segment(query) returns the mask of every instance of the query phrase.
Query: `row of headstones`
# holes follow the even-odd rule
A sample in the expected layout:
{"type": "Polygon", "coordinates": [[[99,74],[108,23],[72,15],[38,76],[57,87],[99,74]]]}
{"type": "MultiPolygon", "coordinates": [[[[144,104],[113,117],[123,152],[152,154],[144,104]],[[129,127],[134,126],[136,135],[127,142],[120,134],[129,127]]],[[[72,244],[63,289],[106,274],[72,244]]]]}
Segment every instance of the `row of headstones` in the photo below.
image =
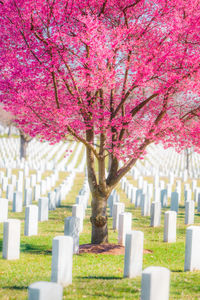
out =
{"type": "Polygon", "coordinates": [[[176,153],[174,149],[169,149],[165,150],[161,145],[150,145],[147,149],[147,153],[145,156],[145,162],[138,160],[135,164],[134,169],[138,170],[141,175],[150,176],[155,175],[158,171],[161,176],[168,176],[171,171],[176,177],[180,177],[184,180],[187,180],[188,176],[198,178],[200,173],[200,157],[198,153],[193,152],[190,158],[189,171],[185,170],[186,169],[185,164],[186,160],[184,151],[182,154],[176,153]]]}
{"type": "MultiPolygon", "coordinates": [[[[148,187],[151,186],[151,190],[155,192],[159,195],[160,191],[164,189],[166,189],[167,190],[168,198],[171,193],[172,189],[172,185],[174,184],[175,180],[174,174],[170,174],[168,178],[168,183],[166,186],[165,181],[161,180],[160,181],[160,177],[157,173],[153,178],[154,183],[152,184],[148,184],[148,182],[144,180],[143,176],[139,175],[135,176],[136,175],[133,175],[133,179],[137,180],[137,188],[147,190],[148,187]]],[[[192,180],[192,185],[190,189],[190,184],[186,183],[185,182],[184,189],[184,193],[189,190],[189,193],[194,193],[194,197],[197,197],[195,196],[199,191],[200,193],[200,187],[197,186],[197,180],[192,180]]],[[[176,187],[175,191],[178,192],[181,197],[182,187],[181,182],[180,180],[176,180],[176,187]]],[[[123,189],[127,188],[130,184],[125,176],[123,179],[122,177],[121,184],[123,189]]]]}
{"type": "Polygon", "coordinates": [[[10,131],[10,134],[17,135],[19,135],[19,131],[16,127],[10,126],[5,126],[0,124],[0,135],[5,135],[9,133],[10,131]]]}
{"type": "MultiPolygon", "coordinates": [[[[113,230],[118,230],[118,242],[123,244],[125,234],[127,230],[130,230],[132,217],[132,213],[125,213],[125,204],[121,202],[115,202],[110,209],[111,214],[110,214],[113,218],[112,226],[113,230]]],[[[177,212],[173,210],[165,212],[164,217],[164,242],[176,242],[176,226],[177,212]]],[[[151,206],[151,210],[150,227],[156,227],[160,226],[161,222],[161,203],[157,202],[152,202],[151,206]]],[[[185,225],[190,225],[194,223],[194,201],[187,201],[186,204],[185,225]]],[[[147,211],[149,212],[146,207],[144,201],[142,205],[142,216],[150,215],[147,211]]]]}
{"type": "MultiPolygon", "coordinates": [[[[154,202],[161,202],[162,207],[167,207],[168,205],[168,197],[171,196],[171,210],[175,210],[177,213],[181,197],[181,191],[179,186],[180,182],[178,180],[177,183],[177,187],[175,192],[171,192],[171,187],[168,187],[168,189],[165,189],[155,188],[153,197],[153,188],[152,184],[148,184],[149,183],[145,182],[146,184],[142,186],[144,187],[142,188],[137,188],[135,187],[131,184],[125,178],[121,182],[122,189],[124,190],[128,198],[130,199],[131,203],[134,203],[136,207],[145,205],[148,209],[147,208],[148,213],[144,215],[149,215],[150,215],[150,199],[154,197],[154,202]]],[[[199,212],[200,206],[199,208],[200,202],[199,203],[200,193],[200,188],[196,188],[196,181],[193,181],[193,183],[192,187],[194,192],[194,198],[196,203],[197,201],[198,205],[197,209],[199,212]]],[[[192,192],[189,188],[189,184],[185,184],[184,190],[185,189],[184,195],[185,203],[189,201],[191,202],[192,200],[192,192]]],[[[192,207],[192,203],[190,206],[192,207]]]]}
{"type": "Polygon", "coordinates": [[[6,176],[5,176],[3,171],[0,172],[0,183],[3,191],[6,192],[10,199],[8,200],[12,200],[12,198],[14,190],[20,191],[21,193],[25,189],[34,189],[34,193],[38,194],[37,189],[42,195],[45,194],[48,189],[52,189],[50,188],[55,185],[55,184],[58,179],[59,174],[58,171],[54,171],[50,176],[46,176],[46,178],[42,180],[42,171],[36,171],[36,173],[29,176],[29,168],[27,167],[22,171],[18,171],[18,177],[14,174],[12,174],[12,169],[8,168],[7,168],[6,172],[6,176]]]}
{"type": "MultiPolygon", "coordinates": [[[[72,280],[72,254],[78,253],[79,243],[79,234],[83,228],[83,221],[85,214],[85,210],[87,206],[89,197],[89,189],[87,181],[84,181],[83,187],[79,192],[79,194],[76,198],[76,204],[72,206],[72,216],[65,219],[64,235],[68,238],[70,238],[66,244],[62,243],[64,242],[59,243],[63,237],[59,237],[53,240],[52,261],[52,273],[51,280],[56,282],[63,278],[62,274],[63,270],[62,263],[62,257],[66,248],[67,259],[66,256],[64,262],[66,262],[67,270],[65,281],[61,285],[53,283],[46,282],[42,282],[36,283],[31,285],[29,289],[29,299],[62,299],[62,286],[63,284],[66,285],[70,284],[72,280]],[[72,240],[72,251],[68,251],[69,246],[72,240]],[[64,245],[64,249],[62,249],[62,245],[64,245]],[[71,268],[71,276],[69,273],[71,268]],[[62,269],[60,272],[60,268],[62,269]]],[[[3,254],[3,257],[7,259],[15,259],[19,258],[20,236],[20,221],[12,219],[4,222],[3,254]]]]}
{"type": "MultiPolygon", "coordinates": [[[[8,259],[19,259],[20,235],[20,220],[14,219],[7,219],[8,213],[8,200],[0,198],[0,221],[4,223],[3,246],[3,258],[8,259]]],[[[88,186],[87,181],[85,181],[82,188],[79,192],[79,194],[76,199],[76,204],[72,206],[72,217],[65,218],[65,227],[64,234],[72,236],[74,239],[74,253],[78,253],[77,247],[79,247],[79,234],[83,229],[83,220],[85,216],[85,211],[87,207],[89,196],[89,190],[88,186]]],[[[38,235],[38,221],[48,221],[48,212],[51,204],[48,198],[43,197],[39,199],[39,206],[33,205],[28,205],[25,210],[25,214],[24,235],[29,236],[38,235]]],[[[60,202],[56,202],[56,207],[60,206],[60,202]]]]}
{"type": "MultiPolygon", "coordinates": [[[[15,168],[23,168],[28,165],[32,169],[51,170],[55,169],[65,171],[70,171],[74,170],[76,164],[80,153],[82,148],[82,144],[79,144],[75,153],[68,167],[66,167],[69,159],[76,146],[76,142],[70,144],[61,142],[53,146],[48,143],[49,142],[41,143],[34,139],[29,143],[27,151],[28,153],[28,157],[26,161],[19,159],[19,140],[14,138],[9,139],[3,138],[1,142],[0,149],[1,154],[2,158],[0,167],[5,168],[3,167],[11,166],[15,168]],[[66,151],[67,151],[67,155],[64,155],[66,151]]],[[[83,155],[82,159],[77,169],[79,172],[83,172],[86,159],[85,155],[83,155]]]]}
{"type": "MultiPolygon", "coordinates": [[[[24,231],[24,235],[27,236],[37,235],[38,231],[38,221],[47,221],[48,219],[49,210],[53,210],[60,206],[61,204],[62,197],[66,197],[67,193],[71,190],[75,174],[71,173],[64,181],[61,186],[63,193],[61,195],[61,189],[57,187],[57,193],[51,192],[47,195],[50,197],[45,197],[39,198],[38,206],[34,205],[27,205],[25,209],[25,218],[24,231]]],[[[0,222],[6,221],[8,217],[8,199],[0,198],[0,222]]],[[[18,211],[18,212],[22,210],[22,197],[17,197],[17,192],[15,198],[13,202],[14,211],[18,211]]],[[[14,225],[12,225],[12,219],[11,223],[8,227],[8,233],[10,237],[19,236],[20,234],[20,226],[15,226],[19,231],[17,235],[15,231],[11,231],[14,225]]]]}
{"type": "MultiPolygon", "coordinates": [[[[126,233],[125,242],[124,271],[124,277],[133,278],[142,275],[141,286],[141,300],[169,300],[170,275],[170,271],[167,268],[151,266],[142,271],[143,257],[143,248],[144,234],[140,231],[130,231],[126,233]]],[[[69,236],[58,236],[53,239],[52,256],[52,266],[51,281],[54,283],[46,282],[37,282],[30,285],[28,290],[29,296],[28,300],[47,300],[62,299],[62,286],[69,286],[72,282],[72,271],[73,249],[73,238],[69,236]]],[[[200,226],[192,226],[187,228],[186,235],[185,258],[184,271],[189,271],[200,270],[200,258],[199,254],[200,250],[200,226]]]]}
{"type": "Polygon", "coordinates": [[[78,196],[76,198],[76,204],[72,205],[72,216],[70,217],[65,218],[64,233],[64,235],[72,236],[73,240],[73,253],[75,254],[79,253],[79,236],[80,234],[83,230],[83,221],[85,217],[86,211],[88,204],[90,193],[88,183],[86,179],[83,184],[83,186],[79,192],[78,196]]]}
{"type": "MultiPolygon", "coordinates": [[[[31,205],[33,200],[38,201],[38,199],[46,194],[48,195],[49,201],[53,207],[49,209],[54,209],[55,204],[57,197],[59,202],[64,199],[67,193],[73,184],[74,177],[75,172],[72,172],[63,183],[52,191],[53,185],[54,187],[58,179],[59,175],[56,170],[51,176],[47,176],[45,180],[41,180],[41,172],[38,171],[36,174],[32,174],[29,179],[28,177],[25,178],[24,201],[24,206],[31,205]],[[36,183],[40,181],[40,185],[36,183]],[[64,184],[67,183],[67,186],[64,184]]],[[[7,184],[7,191],[6,195],[8,200],[13,202],[13,212],[21,212],[23,203],[23,192],[22,194],[23,188],[24,176],[22,171],[19,171],[19,178],[20,179],[16,180],[16,175],[11,175],[11,184],[7,184]],[[14,187],[15,183],[17,187],[17,191],[14,191],[14,187]]],[[[0,171],[0,181],[4,179],[9,177],[4,177],[0,171]]]]}
{"type": "MultiPolygon", "coordinates": [[[[160,145],[154,146],[156,145],[152,145],[148,147],[146,158],[147,156],[148,160],[148,164],[145,164],[145,168],[146,167],[150,165],[160,167],[158,168],[166,173],[170,170],[172,170],[179,173],[180,174],[177,175],[181,177],[182,169],[183,171],[186,167],[186,156],[185,151],[182,151],[182,153],[178,153],[173,149],[165,149],[160,145]]],[[[200,170],[199,168],[200,158],[199,153],[192,151],[192,155],[189,156],[190,163],[189,164],[189,171],[190,173],[194,171],[195,171],[198,176],[200,170]]]]}
{"type": "MultiPolygon", "coordinates": [[[[34,164],[40,162],[44,165],[51,160],[49,159],[51,158],[47,159],[47,155],[53,156],[60,146],[59,144],[58,144],[54,146],[49,145],[49,143],[40,143],[40,142],[33,139],[28,145],[27,151],[28,155],[28,159],[26,161],[19,158],[19,153],[20,143],[19,139],[9,138],[1,138],[0,153],[1,151],[2,158],[1,163],[1,167],[6,167],[10,165],[11,167],[16,168],[24,168],[25,165],[29,165],[32,169],[34,164]]],[[[38,169],[38,164],[37,167],[38,169]]]]}
{"type": "MultiPolygon", "coordinates": [[[[108,204],[110,208],[110,214],[113,218],[113,229],[118,231],[118,242],[123,244],[125,234],[127,230],[130,230],[132,217],[131,213],[124,213],[125,209],[125,204],[120,202],[119,203],[119,198],[116,192],[117,191],[113,191],[108,200],[108,204]]],[[[150,222],[150,226],[155,227],[160,226],[161,222],[161,202],[152,202],[150,209],[150,201],[146,201],[145,202],[146,198],[143,194],[141,206],[142,207],[141,214],[143,216],[147,216],[151,215],[150,222]]],[[[177,211],[172,206],[170,211],[165,212],[164,217],[164,242],[176,242],[176,225],[177,211]]],[[[185,210],[185,224],[188,225],[194,224],[194,201],[186,201],[185,210]]],[[[198,202],[198,211],[200,211],[200,199],[198,202]]],[[[177,200],[177,196],[175,193],[176,198],[177,200]]],[[[172,203],[173,206],[173,200],[172,203]]]]}
{"type": "MultiPolygon", "coordinates": [[[[29,158],[28,157],[28,162],[22,161],[24,160],[21,161],[19,157],[19,139],[9,138],[10,139],[3,138],[5,139],[1,139],[1,144],[0,149],[3,159],[0,161],[4,163],[0,166],[2,167],[6,167],[10,165],[15,168],[23,168],[25,165],[30,164],[32,169],[34,167],[32,166],[35,162],[42,161],[44,166],[47,161],[45,158],[50,152],[52,158],[53,154],[58,150],[59,145],[56,145],[53,147],[47,143],[41,143],[35,140],[33,140],[28,144],[28,148],[27,150],[29,158]],[[38,156],[34,157],[37,152],[38,156]]],[[[36,170],[39,167],[37,166],[36,170]]]]}

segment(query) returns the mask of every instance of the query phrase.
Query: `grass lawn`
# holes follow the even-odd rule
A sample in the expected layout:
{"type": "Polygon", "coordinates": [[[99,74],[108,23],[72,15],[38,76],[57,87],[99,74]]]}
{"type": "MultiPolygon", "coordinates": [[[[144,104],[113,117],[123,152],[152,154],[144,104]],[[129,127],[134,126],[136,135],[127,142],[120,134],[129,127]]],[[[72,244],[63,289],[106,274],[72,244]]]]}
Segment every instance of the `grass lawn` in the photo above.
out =
{"type": "MultiPolygon", "coordinates": [[[[39,222],[39,236],[27,237],[23,235],[24,225],[24,213],[12,213],[10,206],[9,213],[9,218],[16,218],[21,220],[21,252],[20,259],[15,261],[9,261],[2,258],[3,224],[0,224],[0,299],[18,299],[20,300],[27,299],[27,287],[32,283],[36,281],[50,281],[51,273],[51,261],[52,239],[58,235],[63,235],[64,229],[64,218],[71,216],[71,207],[75,202],[75,198],[82,186],[84,178],[83,174],[77,174],[73,189],[62,204],[62,207],[50,212],[49,222],[39,222]]],[[[172,244],[163,243],[163,229],[164,213],[168,208],[162,211],[162,225],[158,228],[152,228],[149,226],[150,222],[150,217],[141,217],[141,213],[140,209],[135,209],[126,197],[125,193],[118,186],[117,189],[120,196],[120,201],[125,202],[126,206],[126,211],[132,212],[132,229],[143,231],[145,240],[144,244],[144,248],[153,251],[144,255],[143,262],[143,268],[150,266],[162,266],[171,269],[170,299],[200,299],[200,271],[192,272],[184,272],[185,239],[186,225],[184,225],[184,208],[180,208],[177,223],[177,242],[172,244]]],[[[87,254],[80,254],[73,257],[73,284],[65,288],[63,299],[140,299],[141,276],[134,279],[123,279],[123,271],[124,259],[123,255],[87,254]]],[[[89,205],[84,223],[84,230],[80,237],[80,244],[90,243],[90,225],[89,218],[91,209],[89,205]]],[[[113,243],[117,243],[117,232],[112,230],[112,219],[109,217],[109,241],[113,243]]],[[[195,225],[200,225],[200,214],[195,214],[195,225]]],[[[64,177],[64,172],[60,175],[64,177]]]]}

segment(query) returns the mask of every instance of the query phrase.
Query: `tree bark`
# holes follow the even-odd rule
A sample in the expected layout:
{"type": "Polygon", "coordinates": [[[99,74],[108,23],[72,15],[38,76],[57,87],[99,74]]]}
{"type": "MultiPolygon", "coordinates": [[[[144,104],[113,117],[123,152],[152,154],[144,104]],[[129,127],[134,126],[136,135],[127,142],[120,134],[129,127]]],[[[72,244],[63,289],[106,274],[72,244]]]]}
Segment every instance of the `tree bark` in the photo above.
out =
{"type": "Polygon", "coordinates": [[[105,196],[93,195],[92,200],[92,215],[90,219],[90,220],[92,224],[92,234],[91,243],[93,244],[97,244],[108,243],[108,234],[107,219],[107,215],[106,211],[107,207],[107,198],[109,197],[105,196]]]}

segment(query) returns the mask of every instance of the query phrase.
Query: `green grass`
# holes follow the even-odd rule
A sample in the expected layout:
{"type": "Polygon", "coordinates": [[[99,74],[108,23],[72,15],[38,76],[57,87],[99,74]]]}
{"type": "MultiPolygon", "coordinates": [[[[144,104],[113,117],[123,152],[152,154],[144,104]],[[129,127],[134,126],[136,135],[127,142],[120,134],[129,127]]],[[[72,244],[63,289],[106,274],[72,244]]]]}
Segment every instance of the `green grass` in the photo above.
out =
{"type": "MultiPolygon", "coordinates": [[[[27,287],[33,282],[42,280],[46,281],[50,281],[51,273],[51,261],[52,239],[58,235],[63,235],[64,229],[64,218],[71,216],[71,206],[74,204],[76,195],[81,188],[84,179],[83,174],[77,174],[73,189],[62,204],[62,207],[50,212],[49,222],[39,222],[39,232],[38,236],[27,237],[23,235],[24,225],[24,211],[21,213],[12,213],[10,206],[9,213],[9,218],[16,218],[21,220],[21,250],[20,259],[15,261],[9,261],[2,258],[2,252],[0,254],[0,299],[6,300],[9,299],[27,299],[27,287]]],[[[186,225],[184,225],[184,208],[180,209],[177,222],[177,242],[172,244],[163,243],[163,228],[164,212],[168,209],[162,210],[162,225],[158,228],[150,228],[150,217],[141,217],[140,209],[135,209],[126,197],[124,193],[118,186],[117,188],[121,201],[125,202],[126,206],[126,211],[132,212],[132,230],[140,230],[144,232],[144,248],[152,251],[144,254],[143,263],[143,268],[154,265],[166,267],[171,270],[170,299],[200,299],[200,272],[184,272],[185,239],[186,225]]],[[[139,299],[140,295],[141,281],[141,277],[131,279],[123,278],[124,255],[83,254],[73,256],[73,283],[64,289],[64,299],[139,299]]],[[[89,243],[91,229],[89,219],[91,209],[89,206],[84,224],[84,230],[80,237],[80,244],[89,243]]],[[[112,229],[112,221],[110,217],[108,222],[109,232],[109,241],[113,243],[117,243],[117,232],[112,229]]],[[[2,240],[3,224],[0,224],[0,250],[2,251],[2,240]]],[[[68,173],[60,172],[60,179],[57,184],[61,183],[68,173]]],[[[195,214],[195,225],[200,225],[200,214],[195,214]]]]}

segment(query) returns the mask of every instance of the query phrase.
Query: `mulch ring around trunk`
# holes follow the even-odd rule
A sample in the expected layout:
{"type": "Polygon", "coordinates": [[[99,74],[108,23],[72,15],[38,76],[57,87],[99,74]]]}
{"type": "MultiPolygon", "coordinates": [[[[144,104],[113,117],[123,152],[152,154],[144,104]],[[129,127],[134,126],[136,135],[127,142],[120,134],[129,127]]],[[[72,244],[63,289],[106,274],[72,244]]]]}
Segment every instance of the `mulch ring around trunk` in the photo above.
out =
{"type": "MultiPolygon", "coordinates": [[[[79,254],[85,253],[98,254],[105,254],[120,255],[124,255],[125,251],[125,247],[119,244],[112,244],[106,243],[108,244],[84,244],[79,246],[79,254]]],[[[153,251],[146,249],[144,249],[143,253],[152,253],[153,251]]]]}

